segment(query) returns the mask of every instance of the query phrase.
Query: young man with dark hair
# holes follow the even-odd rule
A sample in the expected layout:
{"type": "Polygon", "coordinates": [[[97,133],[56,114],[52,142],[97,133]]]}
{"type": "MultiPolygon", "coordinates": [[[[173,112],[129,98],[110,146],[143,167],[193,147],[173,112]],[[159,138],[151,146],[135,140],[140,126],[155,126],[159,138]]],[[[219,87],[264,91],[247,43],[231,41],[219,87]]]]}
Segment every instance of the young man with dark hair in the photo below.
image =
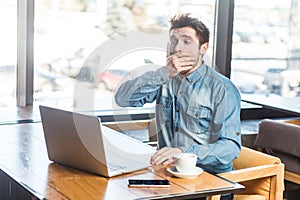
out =
{"type": "MultiPolygon", "coordinates": [[[[155,71],[147,72],[133,80],[130,80],[122,84],[116,93],[115,98],[118,105],[123,106],[141,107],[146,103],[150,103],[156,101],[156,114],[158,146],[158,150],[152,157],[150,162],[155,165],[162,164],[172,164],[176,156],[183,152],[189,152],[197,155],[197,165],[207,171],[215,174],[233,170],[233,166],[232,161],[239,155],[241,147],[240,124],[240,95],[237,89],[231,81],[227,78],[215,71],[203,62],[203,56],[208,51],[209,35],[209,30],[199,19],[191,17],[189,14],[181,14],[173,17],[170,22],[170,28],[169,35],[170,41],[167,46],[167,54],[166,65],[155,71]]],[[[232,199],[234,195],[224,195],[221,199],[232,199]]]]}

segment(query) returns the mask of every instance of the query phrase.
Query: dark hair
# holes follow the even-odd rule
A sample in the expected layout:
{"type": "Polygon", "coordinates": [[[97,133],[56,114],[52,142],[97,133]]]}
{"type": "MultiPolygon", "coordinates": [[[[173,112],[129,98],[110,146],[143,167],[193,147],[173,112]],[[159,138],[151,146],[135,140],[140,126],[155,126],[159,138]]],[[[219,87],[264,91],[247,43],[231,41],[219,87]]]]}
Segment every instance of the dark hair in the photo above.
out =
{"type": "Polygon", "coordinates": [[[209,34],[210,36],[209,30],[204,23],[199,20],[199,19],[188,16],[191,14],[187,13],[185,14],[179,14],[174,16],[170,21],[170,31],[174,29],[186,27],[190,27],[194,29],[199,40],[200,45],[205,44],[203,43],[209,42],[209,34]]]}

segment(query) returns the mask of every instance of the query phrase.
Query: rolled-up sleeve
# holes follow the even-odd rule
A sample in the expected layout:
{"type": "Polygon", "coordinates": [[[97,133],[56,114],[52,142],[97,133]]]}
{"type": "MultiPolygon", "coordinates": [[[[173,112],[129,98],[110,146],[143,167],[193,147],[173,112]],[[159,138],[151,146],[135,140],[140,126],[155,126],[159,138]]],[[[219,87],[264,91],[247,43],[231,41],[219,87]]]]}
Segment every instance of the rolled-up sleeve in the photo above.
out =
{"type": "Polygon", "coordinates": [[[168,81],[168,77],[166,75],[165,71],[165,67],[162,67],[155,71],[151,71],[147,72],[140,76],[132,80],[127,81],[120,86],[117,91],[115,95],[115,100],[118,105],[122,107],[128,107],[126,106],[135,107],[141,107],[146,103],[151,103],[155,100],[157,95],[157,91],[160,89],[161,85],[167,82],[168,81]]]}

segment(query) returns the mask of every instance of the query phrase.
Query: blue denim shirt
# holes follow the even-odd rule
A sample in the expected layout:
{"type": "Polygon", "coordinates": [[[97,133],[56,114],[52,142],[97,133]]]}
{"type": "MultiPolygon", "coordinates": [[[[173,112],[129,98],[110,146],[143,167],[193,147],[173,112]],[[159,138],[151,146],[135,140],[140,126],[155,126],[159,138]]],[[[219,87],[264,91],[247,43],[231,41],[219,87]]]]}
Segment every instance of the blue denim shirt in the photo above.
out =
{"type": "Polygon", "coordinates": [[[210,172],[215,173],[220,173],[233,170],[232,161],[239,155],[241,146],[240,125],[240,95],[238,91],[231,81],[208,66],[204,62],[199,68],[188,76],[183,78],[179,75],[169,80],[163,67],[155,71],[147,72],[134,80],[130,80],[122,84],[115,95],[115,99],[118,105],[123,106],[140,107],[147,103],[153,103],[156,99],[156,118],[158,142],[159,148],[166,147],[179,147],[185,152],[189,152],[197,154],[198,158],[197,165],[210,172]]]}

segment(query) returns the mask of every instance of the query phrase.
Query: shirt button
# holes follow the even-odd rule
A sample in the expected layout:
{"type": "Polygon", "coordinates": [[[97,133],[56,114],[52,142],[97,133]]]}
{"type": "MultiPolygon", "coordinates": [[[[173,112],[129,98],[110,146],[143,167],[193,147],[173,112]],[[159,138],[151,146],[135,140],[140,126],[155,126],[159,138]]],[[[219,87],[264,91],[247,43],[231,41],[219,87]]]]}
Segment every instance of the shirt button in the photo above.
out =
{"type": "Polygon", "coordinates": [[[160,78],[160,81],[163,82],[165,80],[162,78],[160,78]]]}
{"type": "Polygon", "coordinates": [[[195,81],[192,80],[189,82],[193,83],[195,81]]]}
{"type": "Polygon", "coordinates": [[[185,92],[181,90],[179,93],[179,94],[183,94],[185,92]]]}
{"type": "Polygon", "coordinates": [[[176,112],[179,113],[179,109],[176,109],[176,112]]]}
{"type": "Polygon", "coordinates": [[[240,135],[241,133],[240,132],[236,132],[236,135],[240,135]]]}
{"type": "Polygon", "coordinates": [[[196,112],[195,117],[198,117],[198,114],[196,112]]]}

